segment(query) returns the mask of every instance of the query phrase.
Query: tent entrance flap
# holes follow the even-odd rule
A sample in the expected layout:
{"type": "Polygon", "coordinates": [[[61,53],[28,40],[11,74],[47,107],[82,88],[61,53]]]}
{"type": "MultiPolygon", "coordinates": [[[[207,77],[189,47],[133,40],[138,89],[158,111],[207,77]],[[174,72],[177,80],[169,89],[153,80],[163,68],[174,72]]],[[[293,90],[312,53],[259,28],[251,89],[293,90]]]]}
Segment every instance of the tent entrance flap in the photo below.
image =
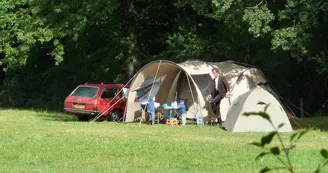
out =
{"type": "Polygon", "coordinates": [[[200,74],[196,75],[191,75],[192,78],[196,84],[203,96],[205,99],[214,89],[214,83],[210,75],[208,74],[200,74]]]}
{"type": "Polygon", "coordinates": [[[149,98],[150,95],[154,95],[155,96],[159,90],[162,84],[165,79],[166,75],[163,76],[154,78],[155,77],[147,76],[145,79],[142,83],[140,87],[132,90],[132,91],[136,91],[136,96],[135,101],[143,100],[144,99],[149,98]]]}
{"type": "Polygon", "coordinates": [[[169,103],[172,101],[176,101],[177,97],[176,99],[178,91],[178,89],[180,84],[179,84],[181,76],[181,69],[177,74],[171,85],[171,86],[166,99],[166,102],[169,103]]]}

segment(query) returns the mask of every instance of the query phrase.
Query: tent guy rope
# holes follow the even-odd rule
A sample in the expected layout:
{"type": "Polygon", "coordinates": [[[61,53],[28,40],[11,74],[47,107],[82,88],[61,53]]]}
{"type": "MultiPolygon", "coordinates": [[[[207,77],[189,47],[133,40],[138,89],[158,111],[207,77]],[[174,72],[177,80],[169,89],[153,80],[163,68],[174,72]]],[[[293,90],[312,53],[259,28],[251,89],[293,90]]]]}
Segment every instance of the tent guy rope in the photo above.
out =
{"type": "MultiPolygon", "coordinates": [[[[147,100],[149,100],[151,93],[151,92],[153,88],[153,86],[155,82],[159,69],[159,68],[161,64],[162,60],[160,60],[160,61],[157,68],[154,79],[153,80],[150,91],[149,90],[149,94],[147,100]]],[[[142,116],[141,114],[140,122],[139,123],[139,127],[141,125],[142,117],[142,116]]],[[[142,111],[143,113],[146,108],[146,106],[145,106],[142,111]]]]}
{"type": "MultiPolygon", "coordinates": [[[[104,111],[104,109],[115,99],[110,99],[112,100],[108,103],[106,105],[96,116],[90,123],[94,122],[95,121],[101,117],[105,112],[109,110],[114,106],[121,100],[125,97],[121,97],[120,99],[111,106],[104,111]]],[[[132,80],[133,79],[135,78],[136,74],[125,84],[113,98],[116,98],[122,91],[132,80]]]]}

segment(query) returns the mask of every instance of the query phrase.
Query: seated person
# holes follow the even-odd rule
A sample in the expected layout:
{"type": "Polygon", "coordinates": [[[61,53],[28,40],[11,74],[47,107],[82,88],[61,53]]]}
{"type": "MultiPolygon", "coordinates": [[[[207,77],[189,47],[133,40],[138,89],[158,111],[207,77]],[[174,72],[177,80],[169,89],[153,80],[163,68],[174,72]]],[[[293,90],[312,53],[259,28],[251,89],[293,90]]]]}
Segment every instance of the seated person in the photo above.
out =
{"type": "Polygon", "coordinates": [[[180,111],[182,115],[181,114],[182,120],[182,125],[186,125],[186,119],[187,113],[186,109],[187,111],[185,103],[183,99],[181,99],[179,103],[180,111]]]}

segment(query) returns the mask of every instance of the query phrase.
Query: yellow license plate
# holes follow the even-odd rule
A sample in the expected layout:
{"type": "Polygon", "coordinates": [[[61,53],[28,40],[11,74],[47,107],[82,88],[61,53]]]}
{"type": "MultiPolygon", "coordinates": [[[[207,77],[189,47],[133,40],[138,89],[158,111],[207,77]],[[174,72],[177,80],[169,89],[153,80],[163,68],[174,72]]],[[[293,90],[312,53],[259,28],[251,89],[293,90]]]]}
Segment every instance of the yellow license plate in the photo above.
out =
{"type": "Polygon", "coordinates": [[[77,104],[75,104],[74,107],[80,109],[84,109],[85,107],[85,105],[77,104]]]}

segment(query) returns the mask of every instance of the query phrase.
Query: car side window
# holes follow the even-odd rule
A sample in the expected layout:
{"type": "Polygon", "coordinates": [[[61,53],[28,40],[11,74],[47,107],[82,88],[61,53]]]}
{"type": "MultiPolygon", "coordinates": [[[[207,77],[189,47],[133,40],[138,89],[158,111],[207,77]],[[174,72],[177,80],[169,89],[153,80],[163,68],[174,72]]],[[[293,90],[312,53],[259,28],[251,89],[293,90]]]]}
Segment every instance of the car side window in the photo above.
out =
{"type": "Polygon", "coordinates": [[[102,92],[101,98],[114,98],[115,94],[116,96],[117,90],[118,89],[110,88],[106,88],[108,89],[104,89],[103,94],[102,92]]]}

